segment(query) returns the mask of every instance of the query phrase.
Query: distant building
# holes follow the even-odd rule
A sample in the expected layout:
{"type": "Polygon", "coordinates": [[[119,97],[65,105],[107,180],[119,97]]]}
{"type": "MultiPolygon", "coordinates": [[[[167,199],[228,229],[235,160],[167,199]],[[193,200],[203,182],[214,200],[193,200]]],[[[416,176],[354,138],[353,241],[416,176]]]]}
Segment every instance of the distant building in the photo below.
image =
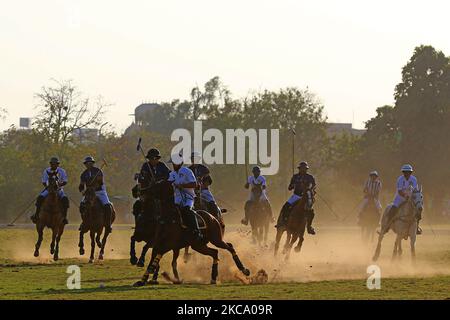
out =
{"type": "Polygon", "coordinates": [[[135,124],[139,126],[141,126],[145,124],[147,114],[155,109],[160,106],[159,104],[155,103],[143,103],[138,106],[135,109],[134,115],[135,119],[135,124]]]}
{"type": "Polygon", "coordinates": [[[333,136],[338,135],[345,133],[353,135],[360,136],[364,134],[366,130],[364,129],[357,129],[353,128],[351,123],[328,123],[327,126],[327,132],[329,136],[333,136]]]}
{"type": "Polygon", "coordinates": [[[19,120],[19,127],[22,129],[31,129],[32,123],[32,118],[28,117],[20,117],[19,120]]]}
{"type": "Polygon", "coordinates": [[[86,144],[97,143],[99,138],[99,130],[97,129],[83,128],[78,128],[73,131],[72,135],[73,141],[74,142],[82,144],[86,144]]]}

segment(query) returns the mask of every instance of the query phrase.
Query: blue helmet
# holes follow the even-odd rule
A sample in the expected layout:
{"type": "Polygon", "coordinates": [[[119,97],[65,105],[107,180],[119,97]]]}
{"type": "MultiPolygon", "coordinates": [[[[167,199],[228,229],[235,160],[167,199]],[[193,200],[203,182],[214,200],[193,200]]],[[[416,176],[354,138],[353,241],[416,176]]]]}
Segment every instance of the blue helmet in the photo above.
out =
{"type": "Polygon", "coordinates": [[[412,165],[408,164],[406,164],[402,166],[401,171],[404,172],[413,172],[413,168],[412,165]]]}

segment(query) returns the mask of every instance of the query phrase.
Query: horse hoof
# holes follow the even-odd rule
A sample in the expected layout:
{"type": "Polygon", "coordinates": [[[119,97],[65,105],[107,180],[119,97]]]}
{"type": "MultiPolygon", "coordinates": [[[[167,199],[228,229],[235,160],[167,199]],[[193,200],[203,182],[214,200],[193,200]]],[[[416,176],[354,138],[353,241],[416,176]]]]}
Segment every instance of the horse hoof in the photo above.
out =
{"type": "Polygon", "coordinates": [[[139,260],[136,265],[138,266],[136,267],[144,267],[145,265],[145,261],[140,259],[139,260]]]}
{"type": "Polygon", "coordinates": [[[217,282],[216,280],[211,280],[210,284],[214,285],[218,283],[217,282]]]}
{"type": "Polygon", "coordinates": [[[299,252],[301,251],[301,247],[296,247],[295,246],[294,251],[298,253],[299,252]]]}
{"type": "Polygon", "coordinates": [[[94,261],[95,260],[91,258],[90,260],[89,258],[89,262],[91,265],[94,261]]]}
{"type": "Polygon", "coordinates": [[[51,253],[53,255],[55,252],[54,248],[53,250],[52,248],[50,251],[50,255],[51,253]]]}
{"type": "Polygon", "coordinates": [[[80,255],[84,255],[85,254],[85,250],[81,248],[80,247],[79,253],[80,255]]]}
{"type": "Polygon", "coordinates": [[[149,280],[148,283],[152,285],[157,285],[160,283],[156,280],[149,280]]]}
{"type": "Polygon", "coordinates": [[[140,287],[145,286],[145,282],[141,280],[138,281],[133,284],[133,287],[140,287]]]}
{"type": "Polygon", "coordinates": [[[99,255],[98,260],[103,260],[103,255],[99,255]]]}
{"type": "Polygon", "coordinates": [[[34,257],[38,257],[39,255],[39,251],[36,250],[34,253],[34,257]]]}
{"type": "Polygon", "coordinates": [[[132,256],[131,258],[130,256],[130,261],[131,265],[136,265],[138,260],[136,256],[132,256]]]}
{"type": "Polygon", "coordinates": [[[55,255],[54,257],[54,261],[58,261],[59,259],[58,255],[55,255]]]}
{"type": "Polygon", "coordinates": [[[245,276],[249,276],[250,274],[250,270],[245,268],[246,269],[241,270],[242,272],[245,276]]]}

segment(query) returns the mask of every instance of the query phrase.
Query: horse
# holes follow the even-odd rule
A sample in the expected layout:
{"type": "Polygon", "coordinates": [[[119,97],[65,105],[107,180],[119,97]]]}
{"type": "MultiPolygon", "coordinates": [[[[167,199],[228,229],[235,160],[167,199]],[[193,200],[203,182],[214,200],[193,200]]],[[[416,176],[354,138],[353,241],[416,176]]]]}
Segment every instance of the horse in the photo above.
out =
{"type": "MultiPolygon", "coordinates": [[[[91,240],[91,251],[89,261],[89,263],[94,263],[95,244],[100,248],[98,259],[103,260],[104,251],[107,239],[110,233],[108,229],[108,222],[106,218],[103,206],[96,195],[93,187],[88,187],[85,192],[85,212],[82,216],[82,220],[83,222],[80,228],[79,241],[79,251],[80,255],[84,255],[85,252],[84,247],[84,234],[89,231],[91,240]],[[100,240],[103,231],[105,231],[102,240],[100,240]]],[[[112,214],[110,223],[112,224],[115,219],[115,211],[113,206],[111,203],[111,208],[112,214]]]]}
{"type": "Polygon", "coordinates": [[[267,201],[261,201],[262,190],[261,186],[254,186],[252,189],[253,197],[254,201],[246,201],[245,209],[247,212],[246,216],[249,218],[249,222],[252,230],[252,241],[254,244],[257,243],[262,247],[262,244],[267,245],[267,241],[269,229],[269,225],[271,220],[272,215],[270,206],[267,201]]]}
{"type": "MultiPolygon", "coordinates": [[[[224,209],[217,207],[209,202],[205,201],[202,197],[200,192],[196,192],[196,196],[194,202],[194,210],[202,210],[208,212],[218,220],[221,226],[222,230],[222,235],[224,235],[225,229],[225,225],[222,214],[227,212],[227,209],[224,209]]],[[[183,259],[186,264],[189,261],[192,254],[190,253],[189,252],[189,247],[185,247],[183,259]]]]}
{"type": "Polygon", "coordinates": [[[57,172],[49,172],[49,178],[47,190],[49,195],[44,199],[41,207],[38,221],[36,221],[36,228],[38,235],[38,239],[35,247],[34,256],[39,257],[39,251],[43,238],[43,231],[45,227],[52,229],[52,240],[50,246],[50,252],[53,256],[54,261],[59,260],[59,243],[64,230],[65,225],[63,222],[63,206],[61,200],[58,195],[58,189],[59,191],[57,172]]]}
{"type": "Polygon", "coordinates": [[[190,246],[194,250],[204,255],[210,256],[213,260],[211,276],[211,284],[216,284],[218,273],[218,250],[207,246],[208,243],[212,243],[216,247],[228,250],[231,254],[236,265],[241,272],[246,276],[250,275],[250,271],[244,267],[231,243],[226,243],[223,239],[222,229],[218,220],[206,211],[200,210],[196,212],[200,227],[203,236],[203,240],[198,239],[191,231],[183,226],[183,221],[180,212],[174,203],[174,197],[173,188],[170,182],[164,181],[157,185],[161,206],[159,222],[157,226],[155,238],[152,251],[151,259],[141,280],[137,281],[133,286],[138,287],[143,286],[147,283],[149,276],[159,269],[159,263],[164,254],[171,250],[178,250],[190,246]]]}
{"type": "Polygon", "coordinates": [[[417,225],[417,215],[423,211],[423,198],[422,187],[418,189],[411,190],[411,195],[406,202],[401,205],[397,214],[393,217],[392,221],[388,221],[387,213],[391,209],[392,204],[386,208],[381,221],[381,229],[379,233],[377,246],[372,260],[376,262],[379,257],[381,249],[381,243],[385,234],[391,229],[392,229],[397,236],[394,244],[394,248],[392,258],[393,259],[402,255],[402,250],[401,243],[402,239],[407,240],[409,237],[410,241],[411,258],[414,263],[415,259],[415,248],[417,225]]]}
{"type": "MultiPolygon", "coordinates": [[[[155,195],[155,184],[148,187],[140,189],[141,200],[142,206],[141,211],[136,218],[135,230],[130,240],[130,263],[139,267],[144,267],[145,263],[145,257],[148,251],[153,245],[158,221],[157,216],[157,212],[160,206],[160,200],[155,195]],[[135,242],[145,242],[145,244],[138,260],[135,249],[135,242]]],[[[177,279],[175,283],[181,283],[177,269],[177,261],[179,254],[179,250],[173,250],[172,268],[174,276],[177,279]]],[[[153,284],[158,284],[157,280],[159,271],[160,270],[156,270],[153,275],[152,279],[149,283],[153,284]]]]}
{"type": "Polygon", "coordinates": [[[367,243],[373,241],[375,236],[376,228],[378,227],[381,215],[380,212],[376,206],[373,198],[369,198],[367,205],[362,212],[360,218],[361,234],[363,242],[367,243]]]}
{"type": "Polygon", "coordinates": [[[286,231],[287,235],[286,241],[282,252],[285,256],[285,261],[289,260],[291,249],[297,240],[298,238],[298,245],[294,248],[295,252],[300,252],[304,239],[304,235],[306,227],[307,222],[306,215],[306,208],[308,199],[312,199],[312,190],[308,189],[304,191],[304,196],[296,203],[294,205],[290,213],[285,227],[281,227],[277,229],[274,250],[274,256],[277,255],[282,234],[286,231]]]}

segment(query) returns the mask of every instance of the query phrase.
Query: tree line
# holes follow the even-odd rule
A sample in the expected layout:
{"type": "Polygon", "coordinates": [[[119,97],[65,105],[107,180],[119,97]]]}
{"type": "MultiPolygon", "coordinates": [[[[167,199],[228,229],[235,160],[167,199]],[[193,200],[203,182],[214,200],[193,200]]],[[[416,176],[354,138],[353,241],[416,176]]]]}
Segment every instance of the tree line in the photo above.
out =
{"type": "MultiPolygon", "coordinates": [[[[188,99],[163,102],[155,109],[144,115],[141,125],[132,124],[123,134],[116,134],[105,121],[108,107],[103,98],[90,99],[81,93],[71,81],[54,82],[36,94],[38,113],[30,130],[22,130],[12,127],[0,134],[0,201],[3,205],[0,220],[7,220],[16,215],[41,190],[40,176],[51,156],[58,155],[71,180],[65,191],[77,202],[79,198],[77,187],[83,157],[88,154],[108,161],[105,172],[109,193],[124,212],[129,212],[131,203],[130,190],[134,183],[133,177],[143,160],[136,150],[136,141],[141,137],[146,148],[158,147],[167,161],[174,143],[170,141],[170,133],[177,128],[192,129],[193,120],[202,120],[205,128],[249,128],[280,129],[280,169],[278,175],[268,177],[270,198],[276,212],[288,196],[287,186],[292,172],[292,163],[307,159],[317,179],[319,196],[316,203],[319,220],[327,221],[338,220],[351,222],[355,215],[355,209],[362,197],[361,190],[369,171],[375,169],[379,171],[385,187],[383,194],[384,204],[393,197],[395,181],[402,163],[411,163],[424,189],[430,215],[437,219],[444,208],[444,200],[450,198],[450,186],[446,183],[450,178],[448,162],[450,155],[450,57],[430,46],[418,46],[402,71],[402,80],[394,89],[395,105],[380,106],[375,117],[366,122],[366,132],[361,136],[346,134],[330,135],[327,131],[327,120],[321,100],[309,90],[290,87],[274,91],[265,90],[242,98],[235,98],[219,77],[212,78],[201,87],[196,86],[191,91],[188,99]],[[74,131],[87,128],[98,129],[98,135],[94,141],[80,141],[74,131]]],[[[243,188],[245,176],[250,169],[243,165],[212,165],[213,190],[222,206],[232,209],[228,221],[238,221],[247,193],[243,188]]],[[[68,218],[77,219],[74,208],[68,218]]]]}

